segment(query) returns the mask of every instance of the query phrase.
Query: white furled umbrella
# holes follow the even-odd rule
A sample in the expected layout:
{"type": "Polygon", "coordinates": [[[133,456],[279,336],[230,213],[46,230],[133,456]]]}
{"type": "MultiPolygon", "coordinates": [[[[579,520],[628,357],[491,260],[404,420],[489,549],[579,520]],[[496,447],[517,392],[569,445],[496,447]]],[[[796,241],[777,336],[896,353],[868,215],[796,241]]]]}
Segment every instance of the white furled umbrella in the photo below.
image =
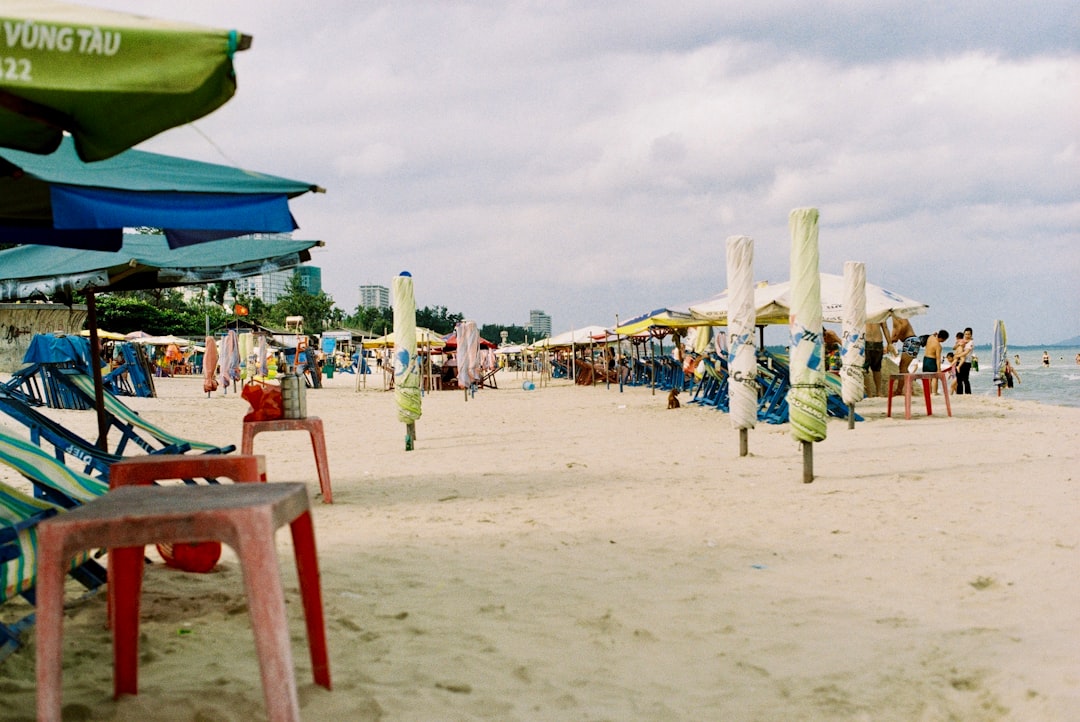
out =
{"type": "Polygon", "coordinates": [[[468,398],[468,391],[476,385],[481,379],[480,364],[480,337],[475,321],[466,320],[459,323],[456,328],[457,338],[457,371],[458,386],[466,391],[466,401],[468,398]]]}
{"type": "Polygon", "coordinates": [[[403,271],[392,281],[394,330],[394,365],[395,399],[398,404],[398,419],[406,425],[406,452],[413,449],[416,436],[415,423],[422,415],[421,403],[420,370],[416,353],[416,312],[413,281],[410,273],[403,271]]]}
{"type": "Polygon", "coordinates": [[[803,446],[804,469],[803,480],[806,484],[813,480],[812,443],[826,438],[826,395],[823,376],[822,311],[820,288],[818,238],[818,223],[819,213],[816,208],[798,208],[790,212],[791,250],[790,259],[791,297],[789,327],[791,336],[790,367],[791,388],[788,393],[788,401],[792,434],[803,446]]]}
{"type": "Polygon", "coordinates": [[[733,428],[740,430],[740,457],[748,454],[747,443],[748,430],[755,427],[758,403],[756,373],[757,367],[754,337],[756,315],[754,301],[753,264],[753,239],[746,236],[732,236],[727,239],[726,252],[728,287],[730,294],[730,312],[728,317],[729,381],[728,385],[729,411],[733,428]]]}
{"type": "Polygon", "coordinates": [[[862,399],[865,393],[864,377],[866,310],[866,280],[865,265],[860,262],[847,261],[844,265],[845,298],[843,311],[841,365],[841,389],[843,401],[849,406],[848,422],[849,428],[854,428],[854,405],[862,399]]]}

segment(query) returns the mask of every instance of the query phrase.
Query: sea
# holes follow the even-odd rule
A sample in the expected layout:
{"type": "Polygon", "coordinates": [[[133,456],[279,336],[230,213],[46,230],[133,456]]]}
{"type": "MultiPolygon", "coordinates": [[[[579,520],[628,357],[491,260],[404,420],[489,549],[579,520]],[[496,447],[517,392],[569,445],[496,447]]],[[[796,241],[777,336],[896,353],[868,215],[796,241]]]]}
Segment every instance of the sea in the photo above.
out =
{"type": "MultiPolygon", "coordinates": [[[[1019,377],[1019,383],[1014,383],[1013,389],[1003,388],[1003,396],[1016,399],[1037,401],[1046,404],[1062,406],[1080,407],[1080,366],[1077,362],[1080,346],[1057,347],[1035,346],[1018,346],[1008,348],[1008,355],[1019,377]],[[1044,351],[1050,355],[1050,366],[1044,366],[1042,360],[1044,351]]],[[[973,394],[996,395],[996,388],[993,383],[993,373],[990,366],[991,350],[990,346],[976,346],[975,353],[980,362],[980,372],[970,374],[973,394]]]]}

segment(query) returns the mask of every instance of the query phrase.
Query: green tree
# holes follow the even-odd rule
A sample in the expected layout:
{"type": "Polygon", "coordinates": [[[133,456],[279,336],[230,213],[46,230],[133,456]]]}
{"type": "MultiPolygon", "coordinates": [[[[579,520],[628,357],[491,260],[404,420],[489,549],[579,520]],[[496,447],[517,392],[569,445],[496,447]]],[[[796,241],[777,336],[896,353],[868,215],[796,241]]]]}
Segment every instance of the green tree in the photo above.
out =
{"type": "Polygon", "coordinates": [[[451,333],[457,324],[465,318],[462,314],[449,314],[446,308],[441,306],[431,307],[425,307],[416,311],[416,326],[428,328],[438,334],[443,335],[451,333]]]}
{"type": "Polygon", "coordinates": [[[334,305],[332,298],[324,292],[313,294],[308,293],[298,275],[294,274],[290,279],[288,292],[267,310],[267,323],[279,327],[283,327],[287,316],[302,316],[304,320],[304,329],[307,334],[319,334],[325,329],[334,305]]]}

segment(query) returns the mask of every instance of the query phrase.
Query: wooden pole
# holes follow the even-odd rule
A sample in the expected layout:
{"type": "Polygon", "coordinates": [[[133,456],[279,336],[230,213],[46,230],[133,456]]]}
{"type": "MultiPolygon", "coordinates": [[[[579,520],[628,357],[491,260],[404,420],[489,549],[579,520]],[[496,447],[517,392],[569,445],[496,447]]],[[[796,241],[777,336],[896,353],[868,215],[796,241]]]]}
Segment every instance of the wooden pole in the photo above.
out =
{"type": "Polygon", "coordinates": [[[813,463],[813,442],[802,442],[803,460],[803,483],[810,483],[814,480],[813,463]]]}
{"type": "Polygon", "coordinates": [[[410,451],[414,449],[414,442],[416,438],[415,425],[414,423],[408,423],[406,426],[405,451],[410,451]]]}
{"type": "Polygon", "coordinates": [[[739,428],[740,452],[740,457],[744,457],[748,455],[748,429],[744,428],[739,428]]]}
{"type": "Polygon", "coordinates": [[[98,436],[96,445],[103,451],[108,451],[107,437],[109,424],[105,408],[103,384],[101,369],[101,352],[98,331],[95,294],[93,288],[89,288],[86,295],[91,363],[91,372],[94,384],[94,393],[98,427],[98,436]]]}
{"type": "Polygon", "coordinates": [[[848,429],[854,429],[855,421],[855,404],[850,404],[848,408],[848,429]]]}

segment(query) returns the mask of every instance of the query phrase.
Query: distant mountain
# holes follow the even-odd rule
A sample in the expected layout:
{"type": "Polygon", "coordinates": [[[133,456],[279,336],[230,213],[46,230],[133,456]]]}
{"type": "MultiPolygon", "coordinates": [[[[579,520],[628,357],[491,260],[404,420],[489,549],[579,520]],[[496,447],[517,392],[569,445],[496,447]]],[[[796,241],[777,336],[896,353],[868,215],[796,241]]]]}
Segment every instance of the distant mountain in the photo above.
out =
{"type": "Polygon", "coordinates": [[[1080,346],[1080,335],[1077,335],[1072,338],[1060,341],[1051,345],[1058,347],[1065,347],[1080,346]]]}

